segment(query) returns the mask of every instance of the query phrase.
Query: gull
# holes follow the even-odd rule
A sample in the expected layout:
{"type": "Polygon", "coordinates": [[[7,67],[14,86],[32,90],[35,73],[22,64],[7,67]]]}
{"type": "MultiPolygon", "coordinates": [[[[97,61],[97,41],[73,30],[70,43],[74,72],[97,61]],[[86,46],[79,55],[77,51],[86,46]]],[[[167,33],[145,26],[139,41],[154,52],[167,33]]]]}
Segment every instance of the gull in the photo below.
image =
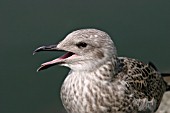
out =
{"type": "Polygon", "coordinates": [[[119,57],[114,43],[111,38],[106,32],[96,29],[81,29],[72,32],[66,36],[66,38],[57,44],[46,46],[42,46],[36,49],[33,54],[42,51],[66,51],[67,53],[60,57],[48,62],[44,63],[39,67],[37,71],[40,71],[48,68],[52,66],[57,65],[68,67],[71,69],[64,81],[61,88],[61,99],[63,104],[65,108],[68,113],[155,113],[159,106],[164,93],[170,89],[168,84],[164,81],[163,76],[170,76],[170,74],[166,73],[160,73],[156,68],[152,62],[146,63],[140,61],[136,59],[124,57],[119,57]]]}

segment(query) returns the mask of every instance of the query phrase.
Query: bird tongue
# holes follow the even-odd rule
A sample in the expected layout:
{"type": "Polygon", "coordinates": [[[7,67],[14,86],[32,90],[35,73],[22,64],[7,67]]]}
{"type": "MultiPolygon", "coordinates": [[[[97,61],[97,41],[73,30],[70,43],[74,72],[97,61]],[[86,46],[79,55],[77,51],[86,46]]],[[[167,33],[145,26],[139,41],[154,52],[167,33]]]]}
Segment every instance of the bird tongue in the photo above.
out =
{"type": "Polygon", "coordinates": [[[71,52],[67,52],[67,53],[60,57],[48,62],[46,62],[42,64],[41,65],[37,70],[38,71],[40,71],[48,68],[59,63],[64,63],[64,60],[63,62],[61,61],[69,57],[77,55],[71,52]]]}

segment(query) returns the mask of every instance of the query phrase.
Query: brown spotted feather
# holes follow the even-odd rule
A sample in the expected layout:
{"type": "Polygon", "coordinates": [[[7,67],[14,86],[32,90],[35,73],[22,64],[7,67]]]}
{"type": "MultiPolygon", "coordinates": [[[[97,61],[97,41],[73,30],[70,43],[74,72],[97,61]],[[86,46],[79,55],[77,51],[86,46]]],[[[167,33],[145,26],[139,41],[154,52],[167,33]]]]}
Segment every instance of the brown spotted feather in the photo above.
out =
{"type": "Polygon", "coordinates": [[[156,111],[159,106],[160,103],[163,95],[166,89],[166,84],[163,79],[159,72],[156,71],[155,68],[148,64],[144,64],[143,62],[137,61],[139,60],[124,57],[120,57],[119,60],[122,67],[123,74],[123,76],[121,71],[120,73],[121,74],[117,76],[122,76],[122,80],[123,78],[126,81],[134,95],[135,99],[141,101],[141,103],[142,105],[144,100],[150,101],[154,100],[156,105],[155,108],[150,108],[154,111],[156,111]]]}

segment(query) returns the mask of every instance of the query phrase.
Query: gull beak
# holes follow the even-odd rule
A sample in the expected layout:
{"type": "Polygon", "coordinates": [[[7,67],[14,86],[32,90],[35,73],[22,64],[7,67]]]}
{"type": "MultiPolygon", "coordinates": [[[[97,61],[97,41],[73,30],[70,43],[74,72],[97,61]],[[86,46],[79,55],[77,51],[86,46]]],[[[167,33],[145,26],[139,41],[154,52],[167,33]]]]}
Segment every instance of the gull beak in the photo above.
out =
{"type": "Polygon", "coordinates": [[[58,50],[57,45],[50,45],[48,46],[43,46],[39,47],[35,50],[34,50],[33,54],[34,56],[37,52],[46,51],[58,51],[59,49],[58,50]]]}
{"type": "MultiPolygon", "coordinates": [[[[64,64],[65,63],[67,59],[74,58],[74,56],[77,56],[75,53],[67,51],[67,53],[62,56],[51,61],[46,62],[42,64],[41,65],[37,70],[37,72],[48,68],[55,65],[60,64],[64,64]]],[[[60,49],[56,46],[58,45],[50,45],[48,46],[42,46],[36,49],[33,53],[33,55],[37,53],[37,52],[44,51],[59,51],[63,49],[60,49]]]]}

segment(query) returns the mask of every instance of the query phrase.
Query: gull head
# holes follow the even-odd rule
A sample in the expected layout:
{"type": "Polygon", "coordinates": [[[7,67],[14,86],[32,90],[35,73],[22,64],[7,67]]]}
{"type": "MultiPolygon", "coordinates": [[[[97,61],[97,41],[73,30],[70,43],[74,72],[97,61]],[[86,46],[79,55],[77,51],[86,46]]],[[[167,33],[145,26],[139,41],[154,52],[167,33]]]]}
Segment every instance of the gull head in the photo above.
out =
{"type": "Polygon", "coordinates": [[[58,44],[46,46],[42,46],[36,49],[33,54],[34,54],[41,51],[66,51],[67,53],[60,57],[48,62],[42,64],[38,70],[36,71],[39,71],[48,68],[52,66],[57,65],[65,66],[77,71],[92,71],[99,67],[104,63],[109,60],[114,56],[118,56],[117,55],[116,49],[113,42],[108,34],[100,30],[94,29],[82,29],[74,31],[66,36],[64,40],[63,40],[58,44]]]}

